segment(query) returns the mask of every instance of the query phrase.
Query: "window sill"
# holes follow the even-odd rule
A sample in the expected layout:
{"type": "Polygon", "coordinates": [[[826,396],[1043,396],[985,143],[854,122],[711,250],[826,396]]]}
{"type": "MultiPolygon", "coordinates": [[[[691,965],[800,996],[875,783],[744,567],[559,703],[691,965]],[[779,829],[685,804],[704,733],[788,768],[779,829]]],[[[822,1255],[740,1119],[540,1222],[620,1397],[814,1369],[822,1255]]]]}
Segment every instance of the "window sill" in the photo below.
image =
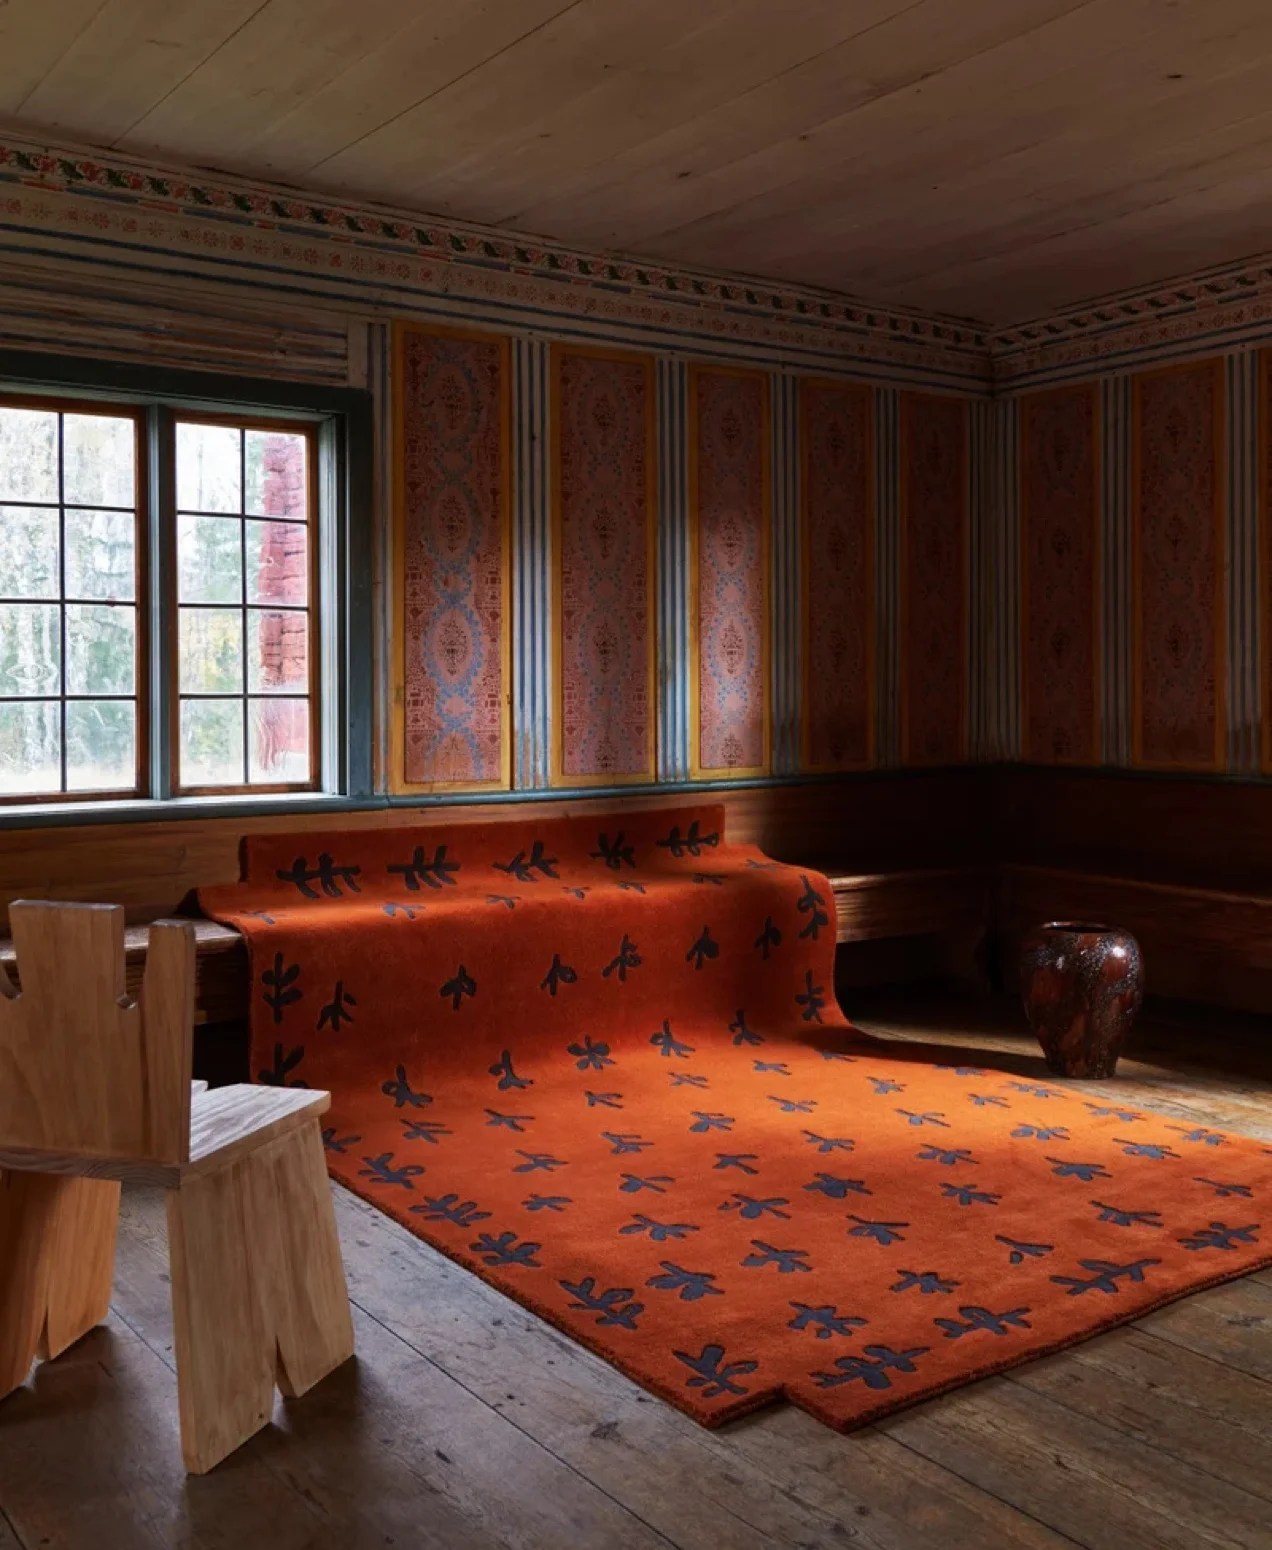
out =
{"type": "Polygon", "coordinates": [[[260,794],[244,793],[167,798],[128,798],[115,801],[66,802],[21,804],[0,807],[0,831],[49,827],[259,816],[288,813],[343,812],[380,804],[373,800],[320,792],[260,794]]]}

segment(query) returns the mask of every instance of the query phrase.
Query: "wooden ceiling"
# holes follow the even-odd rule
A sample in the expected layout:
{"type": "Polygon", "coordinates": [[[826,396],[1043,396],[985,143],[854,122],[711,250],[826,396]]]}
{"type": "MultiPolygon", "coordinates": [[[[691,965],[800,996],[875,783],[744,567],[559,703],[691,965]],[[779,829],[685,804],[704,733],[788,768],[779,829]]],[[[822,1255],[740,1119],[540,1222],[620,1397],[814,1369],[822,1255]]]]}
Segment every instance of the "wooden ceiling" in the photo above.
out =
{"type": "Polygon", "coordinates": [[[1096,296],[1272,249],[1272,2],[1264,0],[0,0],[0,116],[24,130],[542,234],[575,245],[800,282],[1001,325],[1036,317],[1096,296]]]}

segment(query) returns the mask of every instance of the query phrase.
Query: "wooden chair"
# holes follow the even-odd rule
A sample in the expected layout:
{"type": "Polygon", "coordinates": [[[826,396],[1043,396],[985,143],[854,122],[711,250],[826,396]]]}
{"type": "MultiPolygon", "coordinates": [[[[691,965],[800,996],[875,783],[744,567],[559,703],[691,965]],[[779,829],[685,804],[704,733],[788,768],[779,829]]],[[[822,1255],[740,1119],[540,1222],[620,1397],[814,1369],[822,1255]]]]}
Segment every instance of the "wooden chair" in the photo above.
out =
{"type": "Polygon", "coordinates": [[[186,1467],[197,1474],[209,1470],[271,1419],[275,1384],[288,1396],[300,1395],[353,1354],[352,1324],[318,1119],[330,1104],[329,1094],[306,1089],[240,1086],[198,1091],[191,1084],[195,944],[189,922],[160,922],[151,929],[144,984],[135,1003],[125,996],[124,911],[118,906],[20,901],[9,907],[21,990],[0,970],[0,1394],[24,1384],[34,1357],[54,1358],[106,1317],[110,1300],[121,1180],[160,1184],[167,1190],[175,1346],[182,1446],[186,1467]]]}

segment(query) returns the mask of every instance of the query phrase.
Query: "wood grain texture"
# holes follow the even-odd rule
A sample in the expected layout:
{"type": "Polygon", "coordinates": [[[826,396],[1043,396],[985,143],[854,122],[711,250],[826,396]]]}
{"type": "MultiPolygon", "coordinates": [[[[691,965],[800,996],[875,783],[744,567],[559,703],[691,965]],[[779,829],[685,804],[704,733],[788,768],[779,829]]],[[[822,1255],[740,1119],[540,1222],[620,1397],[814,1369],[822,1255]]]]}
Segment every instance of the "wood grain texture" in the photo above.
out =
{"type": "Polygon", "coordinates": [[[173,1344],[177,1368],[183,1460],[191,1473],[205,1473],[265,1425],[273,1413],[275,1356],[253,1270],[252,1246],[246,1232],[243,1176],[250,1163],[240,1162],[208,1175],[192,1179],[167,1195],[173,1311],[173,1344]]]}
{"type": "Polygon", "coordinates": [[[253,1277],[265,1304],[266,1322],[277,1351],[276,1378],[281,1392],[290,1399],[304,1394],[353,1354],[354,1340],[348,1293],[319,1126],[311,1122],[257,1149],[241,1173],[246,1231],[253,1258],[253,1277]]]}
{"type": "MultiPolygon", "coordinates": [[[[149,1157],[0,1145],[0,1168],[176,1188],[185,1179],[216,1171],[327,1112],[331,1094],[307,1089],[231,1084],[194,1094],[191,1101],[188,1158],[175,1163],[149,1157]]],[[[246,1006],[238,1008],[239,1017],[246,1017],[246,1006]]]]}
{"type": "MultiPolygon", "coordinates": [[[[1199,1294],[1074,1349],[936,1400],[845,1440],[790,1408],[762,1414],[721,1432],[705,1432],[346,1192],[336,1194],[336,1215],[347,1250],[360,1357],[250,1440],[228,1468],[186,1485],[179,1466],[162,1198],[152,1191],[125,1191],[115,1315],[62,1361],[44,1368],[0,1410],[0,1500],[21,1550],[96,1550],[102,1542],[151,1550],[187,1540],[214,1550],[259,1543],[295,1550],[321,1543],[368,1547],[391,1539],[427,1550],[556,1550],[564,1543],[632,1550],[804,1550],[852,1543],[866,1550],[1120,1550],[1120,1546],[1262,1550],[1272,1463],[1265,1404],[1272,1377],[1272,1286],[1259,1276],[1199,1294]]],[[[1197,1064],[1196,1026],[1146,1016],[1116,1084],[1128,1104],[1158,1106],[1167,1081],[1187,1118],[1219,1128],[1251,1128],[1232,1099],[1238,1084],[1264,1106],[1272,1094],[1254,1020],[1212,1018],[1211,1032],[1237,1054],[1222,1066],[1197,1064]]],[[[1042,1062],[1012,1005],[873,995],[854,1010],[874,1034],[931,1042],[1038,1077],[1042,1062]]]]}
{"type": "Polygon", "coordinates": [[[210,1172],[186,1174],[168,1196],[174,1331],[183,1457],[191,1473],[205,1474],[264,1426],[272,1414],[275,1383],[290,1398],[304,1393],[353,1354],[353,1334],[346,1287],[318,1127],[311,1117],[307,1125],[267,1139],[210,1172]]]}
{"type": "Polygon", "coordinates": [[[1272,1010],[1272,962],[1266,945],[1272,922],[1272,894],[1266,882],[1272,859],[1272,788],[1256,783],[1218,782],[1193,777],[1117,776],[1078,770],[1004,769],[988,775],[990,806],[997,818],[986,836],[995,862],[1004,863],[998,918],[999,957],[1011,982],[1022,933],[1045,919],[1089,917],[1128,927],[1141,943],[1150,993],[1252,1010],[1272,1010]]]}
{"type": "Polygon", "coordinates": [[[1160,280],[1164,251],[1176,272],[1205,268],[1272,247],[1272,222],[1258,198],[1272,128],[1262,64],[1272,42],[1272,20],[1258,0],[1169,5],[1152,0],[863,0],[850,6],[824,0],[696,0],[464,0],[422,8],[403,0],[370,0],[354,15],[341,0],[229,0],[222,6],[154,0],[9,0],[0,27],[6,70],[0,108],[20,125],[312,187],[495,223],[605,250],[792,280],[995,323],[1020,322],[1107,292],[1160,280]]]}
{"type": "MultiPolygon", "coordinates": [[[[247,961],[243,940],[232,929],[202,918],[194,918],[189,922],[195,934],[195,1023],[220,1022],[237,1015],[247,993],[247,961]]],[[[126,926],[124,936],[125,966],[125,995],[134,1000],[140,996],[150,936],[150,925],[126,926]]],[[[11,938],[0,938],[0,970],[7,971],[14,984],[20,989],[21,975],[11,938]]]]}
{"type": "MultiPolygon", "coordinates": [[[[239,844],[246,835],[375,828],[488,823],[496,810],[500,821],[675,806],[675,796],[604,794],[593,798],[507,803],[495,808],[478,803],[450,803],[429,807],[396,806],[345,813],[277,813],[248,818],[174,819],[142,824],[102,824],[7,831],[0,852],[0,908],[22,896],[119,902],[134,923],[177,910],[194,888],[239,880],[239,844]]],[[[787,861],[846,862],[853,871],[973,859],[979,838],[972,831],[981,789],[980,772],[966,770],[860,776],[849,779],[720,791],[730,835],[787,861]]],[[[228,941],[202,926],[201,952],[228,950],[228,941]]]]}
{"type": "Polygon", "coordinates": [[[25,1381],[33,1359],[58,1356],[104,1319],[109,1306],[120,1193],[119,1184],[94,1180],[61,1178],[5,1171],[0,1174],[0,1398],[25,1381]]]}
{"type": "Polygon", "coordinates": [[[152,927],[146,973],[140,1002],[129,1002],[124,993],[124,912],[119,906],[18,901],[9,910],[16,957],[26,981],[17,993],[6,976],[0,980],[0,1146],[95,1158],[138,1158],[174,1167],[186,1160],[189,1125],[194,946],[190,926],[171,922],[152,927]]]}

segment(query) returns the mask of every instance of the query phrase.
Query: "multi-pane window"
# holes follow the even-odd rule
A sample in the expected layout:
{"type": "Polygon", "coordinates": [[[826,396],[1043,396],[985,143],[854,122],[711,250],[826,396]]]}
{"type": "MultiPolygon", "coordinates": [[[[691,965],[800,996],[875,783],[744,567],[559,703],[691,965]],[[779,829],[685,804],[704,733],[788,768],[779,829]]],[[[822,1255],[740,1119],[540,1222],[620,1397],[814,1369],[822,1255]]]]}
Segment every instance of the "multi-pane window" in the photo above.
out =
{"type": "Polygon", "coordinates": [[[322,639],[319,604],[318,420],[298,417],[278,420],[71,398],[34,399],[0,394],[0,803],[314,790],[322,785],[320,726],[322,639]]]}
{"type": "Polygon", "coordinates": [[[175,429],[178,681],[176,729],[178,788],[185,791],[232,787],[293,788],[312,785],[315,773],[315,736],[311,503],[314,477],[312,435],[292,428],[179,419],[175,429]]]}
{"type": "Polygon", "coordinates": [[[133,410],[68,411],[36,404],[0,405],[0,799],[135,793],[140,789],[144,745],[139,673],[141,570],[139,536],[139,420],[133,410]]]}

